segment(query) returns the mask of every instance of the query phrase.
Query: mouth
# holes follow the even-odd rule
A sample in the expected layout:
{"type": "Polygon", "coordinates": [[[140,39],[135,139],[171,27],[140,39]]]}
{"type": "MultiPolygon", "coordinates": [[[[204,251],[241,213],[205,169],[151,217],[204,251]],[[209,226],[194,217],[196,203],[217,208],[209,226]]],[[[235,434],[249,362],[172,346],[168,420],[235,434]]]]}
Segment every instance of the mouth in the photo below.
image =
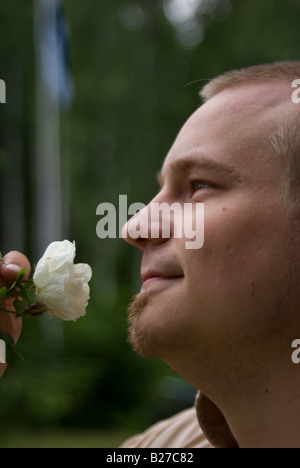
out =
{"type": "Polygon", "coordinates": [[[142,291],[147,290],[154,287],[163,287],[169,285],[170,285],[175,282],[183,279],[185,277],[181,274],[169,274],[161,272],[155,271],[150,271],[146,272],[142,272],[142,279],[143,283],[142,287],[142,291]]]}

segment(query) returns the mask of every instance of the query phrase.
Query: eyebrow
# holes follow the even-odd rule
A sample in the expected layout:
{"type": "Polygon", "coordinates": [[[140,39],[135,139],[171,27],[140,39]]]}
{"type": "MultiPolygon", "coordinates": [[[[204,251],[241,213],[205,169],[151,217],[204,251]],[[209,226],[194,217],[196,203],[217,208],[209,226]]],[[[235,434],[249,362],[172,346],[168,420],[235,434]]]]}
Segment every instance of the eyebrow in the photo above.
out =
{"type": "MultiPolygon", "coordinates": [[[[208,170],[222,174],[227,174],[234,178],[235,180],[240,181],[240,179],[237,173],[237,170],[231,166],[211,159],[206,156],[191,156],[176,160],[170,164],[166,171],[172,173],[185,173],[193,169],[197,169],[208,170]]],[[[164,180],[163,169],[157,173],[157,179],[160,185],[163,186],[164,180]]]]}

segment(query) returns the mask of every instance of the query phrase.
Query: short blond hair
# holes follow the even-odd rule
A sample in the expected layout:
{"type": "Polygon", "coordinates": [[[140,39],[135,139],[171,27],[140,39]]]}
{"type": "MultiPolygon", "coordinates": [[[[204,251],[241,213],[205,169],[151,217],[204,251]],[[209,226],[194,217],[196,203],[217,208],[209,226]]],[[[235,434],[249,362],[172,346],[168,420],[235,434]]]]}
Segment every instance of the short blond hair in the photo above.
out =
{"type": "MultiPolygon", "coordinates": [[[[292,84],[295,80],[300,79],[300,61],[287,61],[285,62],[277,62],[269,64],[258,65],[238,70],[229,71],[215,78],[205,85],[200,92],[202,99],[206,102],[224,90],[236,86],[249,83],[278,81],[290,83],[291,89],[291,100],[292,98],[292,84]]],[[[275,152],[285,159],[286,165],[286,195],[290,196],[300,204],[300,104],[294,104],[298,106],[299,112],[296,112],[281,119],[276,130],[272,134],[267,137],[275,152]]]]}
{"type": "Polygon", "coordinates": [[[291,83],[296,79],[300,79],[300,61],[289,61],[285,62],[278,62],[270,64],[257,65],[227,72],[215,78],[205,85],[200,92],[200,96],[206,101],[210,99],[225,89],[242,84],[249,83],[273,81],[287,81],[291,83]]]}

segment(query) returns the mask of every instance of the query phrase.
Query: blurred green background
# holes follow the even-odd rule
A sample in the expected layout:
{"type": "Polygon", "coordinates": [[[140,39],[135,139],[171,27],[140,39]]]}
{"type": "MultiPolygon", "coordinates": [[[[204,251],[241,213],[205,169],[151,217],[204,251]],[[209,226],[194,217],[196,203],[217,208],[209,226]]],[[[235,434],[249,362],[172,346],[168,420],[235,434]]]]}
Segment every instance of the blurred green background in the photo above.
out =
{"type": "MultiPolygon", "coordinates": [[[[136,356],[127,343],[127,304],[140,287],[140,253],[120,239],[99,239],[96,234],[96,207],[104,201],[118,206],[119,195],[128,194],[128,203],[149,201],[157,191],[156,174],[180,127],[200,103],[198,92],[208,79],[229,69],[278,60],[300,59],[300,0],[113,0],[64,0],[63,4],[71,35],[70,59],[75,92],[73,100],[67,107],[50,98],[41,74],[38,55],[41,39],[37,32],[39,1],[2,0],[0,16],[0,78],[6,82],[6,104],[0,104],[0,163],[1,217],[0,244],[2,252],[21,250],[35,263],[49,242],[66,238],[77,241],[77,262],[90,263],[94,273],[87,316],[74,323],[64,323],[46,318],[26,320],[19,348],[25,360],[8,369],[0,385],[0,447],[116,447],[127,437],[157,421],[193,404],[195,391],[162,363],[136,356]]],[[[51,71],[50,56],[43,50],[43,58],[51,71]]]]}

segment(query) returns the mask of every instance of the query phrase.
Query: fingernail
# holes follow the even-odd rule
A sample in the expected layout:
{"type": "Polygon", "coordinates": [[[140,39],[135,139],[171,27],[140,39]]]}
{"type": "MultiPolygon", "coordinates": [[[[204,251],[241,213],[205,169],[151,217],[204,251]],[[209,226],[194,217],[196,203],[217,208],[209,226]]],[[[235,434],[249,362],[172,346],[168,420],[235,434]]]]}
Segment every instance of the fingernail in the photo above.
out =
{"type": "Polygon", "coordinates": [[[21,267],[19,265],[11,263],[12,264],[6,264],[5,267],[6,265],[6,270],[10,270],[12,272],[16,272],[18,273],[21,269],[21,267]]]}

